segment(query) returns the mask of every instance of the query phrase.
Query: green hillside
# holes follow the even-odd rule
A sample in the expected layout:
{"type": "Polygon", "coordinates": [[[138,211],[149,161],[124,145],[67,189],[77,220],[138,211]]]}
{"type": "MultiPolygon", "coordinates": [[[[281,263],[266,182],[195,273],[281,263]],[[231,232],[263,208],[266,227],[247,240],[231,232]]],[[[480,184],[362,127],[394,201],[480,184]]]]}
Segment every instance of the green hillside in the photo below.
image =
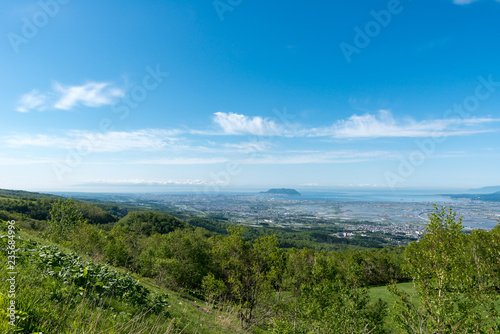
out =
{"type": "Polygon", "coordinates": [[[203,220],[196,226],[164,213],[134,210],[121,219],[115,216],[105,223],[88,217],[104,217],[102,209],[91,204],[51,198],[29,199],[5,197],[15,211],[2,211],[7,220],[0,222],[0,274],[2,278],[0,285],[0,333],[239,333],[413,333],[420,326],[422,333],[487,333],[499,331],[500,272],[498,268],[500,249],[500,228],[463,234],[460,219],[451,211],[436,209],[431,215],[425,238],[406,247],[336,251],[282,247],[279,235],[264,234],[245,239],[243,227],[229,225],[226,232],[199,227],[210,223],[203,220]],[[36,220],[32,217],[37,211],[33,208],[43,208],[49,213],[46,219],[36,220]],[[16,284],[13,289],[7,278],[13,276],[16,284]],[[9,308],[14,299],[15,309],[9,308]]]}
{"type": "Polygon", "coordinates": [[[62,197],[58,196],[49,194],[45,194],[41,193],[24,191],[20,190],[16,190],[0,189],[0,197],[13,197],[30,198],[34,199],[49,198],[56,199],[62,197]]]}
{"type": "MultiPolygon", "coordinates": [[[[192,298],[188,299],[182,298],[178,293],[161,288],[152,282],[107,265],[83,260],[82,257],[60,246],[49,245],[44,241],[32,241],[30,236],[22,232],[18,232],[21,238],[17,243],[19,255],[15,268],[19,274],[15,276],[16,280],[15,299],[15,326],[10,325],[10,299],[7,294],[0,294],[0,333],[7,333],[145,333],[235,333],[242,332],[235,316],[230,312],[220,311],[212,313],[203,301],[192,298]]],[[[3,251],[0,255],[0,278],[13,277],[9,272],[5,255],[3,251]]],[[[9,291],[10,283],[2,278],[0,285],[0,291],[9,291]]],[[[1,244],[5,248],[5,238],[1,238],[1,244]]]]}
{"type": "Polygon", "coordinates": [[[183,229],[190,228],[192,226],[170,215],[162,213],[147,211],[135,211],[137,212],[132,212],[123,218],[119,220],[117,226],[121,226],[126,227],[128,231],[144,235],[149,236],[155,233],[162,234],[166,234],[177,229],[183,229]]]}

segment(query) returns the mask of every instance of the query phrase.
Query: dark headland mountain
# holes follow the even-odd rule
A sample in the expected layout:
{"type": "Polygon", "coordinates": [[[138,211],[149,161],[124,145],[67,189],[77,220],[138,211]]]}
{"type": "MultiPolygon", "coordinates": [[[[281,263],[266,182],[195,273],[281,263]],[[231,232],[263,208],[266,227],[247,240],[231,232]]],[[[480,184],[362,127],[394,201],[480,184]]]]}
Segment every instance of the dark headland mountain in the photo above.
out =
{"type": "Polygon", "coordinates": [[[280,188],[274,188],[264,192],[260,192],[260,194],[277,195],[281,195],[292,196],[301,195],[298,191],[294,189],[280,188]]]}

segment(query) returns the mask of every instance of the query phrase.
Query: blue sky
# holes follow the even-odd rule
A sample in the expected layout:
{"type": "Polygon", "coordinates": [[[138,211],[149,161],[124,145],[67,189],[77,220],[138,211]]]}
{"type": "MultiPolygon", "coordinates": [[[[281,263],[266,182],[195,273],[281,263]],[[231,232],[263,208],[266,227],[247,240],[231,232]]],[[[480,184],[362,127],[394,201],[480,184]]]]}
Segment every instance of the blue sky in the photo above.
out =
{"type": "Polygon", "coordinates": [[[323,1],[289,1],[284,4],[258,0],[172,1],[19,0],[0,4],[0,100],[0,188],[56,191],[153,189],[162,191],[192,189],[214,192],[240,188],[292,187],[455,188],[477,187],[500,184],[500,67],[499,62],[500,2],[493,0],[346,1],[327,4],[323,1]]]}

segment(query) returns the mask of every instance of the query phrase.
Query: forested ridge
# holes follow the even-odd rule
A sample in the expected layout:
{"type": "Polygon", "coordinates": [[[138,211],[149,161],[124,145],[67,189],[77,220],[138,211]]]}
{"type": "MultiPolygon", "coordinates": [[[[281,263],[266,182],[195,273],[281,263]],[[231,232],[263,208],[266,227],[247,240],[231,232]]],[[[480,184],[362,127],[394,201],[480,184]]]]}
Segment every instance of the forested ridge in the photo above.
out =
{"type": "MultiPolygon", "coordinates": [[[[288,246],[278,234],[246,235],[246,228],[196,219],[182,220],[161,212],[131,211],[121,217],[109,211],[124,213],[123,209],[106,203],[92,204],[57,198],[30,198],[5,194],[0,201],[0,218],[2,222],[2,264],[3,268],[9,244],[9,221],[16,221],[16,233],[21,237],[17,245],[19,252],[18,266],[37,275],[27,276],[25,285],[36,284],[37,288],[20,291],[17,306],[16,328],[2,323],[0,330],[25,333],[52,332],[47,328],[57,328],[56,332],[77,331],[91,322],[96,332],[127,333],[133,328],[138,333],[192,332],[203,333],[237,332],[310,333],[483,333],[500,332],[499,304],[500,268],[500,227],[488,231],[478,230],[463,234],[460,218],[446,208],[438,208],[431,214],[424,238],[405,247],[337,251],[288,246]],[[170,307],[172,298],[181,298],[195,305],[193,312],[200,312],[199,321],[189,319],[186,305],[182,316],[170,307]],[[68,316],[60,318],[44,313],[29,296],[30,292],[46,307],[58,302],[68,316]],[[370,297],[369,288],[388,284],[392,303],[370,297]],[[205,327],[194,325],[203,323],[202,315],[215,315],[236,321],[212,323],[205,327]],[[77,321],[71,319],[84,304],[93,311],[77,321]],[[412,282],[413,286],[410,292],[400,289],[397,282],[412,282]],[[123,327],[116,326],[116,319],[128,325],[123,327]],[[109,282],[103,277],[117,277],[109,282]],[[102,311],[106,319],[98,315],[102,311]]],[[[4,296],[0,301],[2,309],[6,309],[8,301],[4,296]]]]}

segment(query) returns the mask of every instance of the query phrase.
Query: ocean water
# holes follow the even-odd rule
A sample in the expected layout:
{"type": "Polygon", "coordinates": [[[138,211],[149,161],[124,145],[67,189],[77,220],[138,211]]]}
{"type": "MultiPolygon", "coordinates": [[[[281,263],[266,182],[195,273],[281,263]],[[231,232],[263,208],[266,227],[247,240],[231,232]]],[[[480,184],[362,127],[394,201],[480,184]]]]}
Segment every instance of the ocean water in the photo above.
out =
{"type": "MultiPolygon", "coordinates": [[[[354,189],[336,190],[329,191],[323,190],[304,190],[296,189],[303,195],[299,196],[271,196],[277,198],[282,198],[302,200],[321,201],[355,202],[418,202],[445,203],[454,202],[457,201],[440,195],[441,194],[445,194],[456,193],[456,191],[444,190],[371,190],[373,189],[365,190],[354,189]]],[[[265,196],[269,197],[270,195],[257,195],[260,196],[265,196]]]]}

